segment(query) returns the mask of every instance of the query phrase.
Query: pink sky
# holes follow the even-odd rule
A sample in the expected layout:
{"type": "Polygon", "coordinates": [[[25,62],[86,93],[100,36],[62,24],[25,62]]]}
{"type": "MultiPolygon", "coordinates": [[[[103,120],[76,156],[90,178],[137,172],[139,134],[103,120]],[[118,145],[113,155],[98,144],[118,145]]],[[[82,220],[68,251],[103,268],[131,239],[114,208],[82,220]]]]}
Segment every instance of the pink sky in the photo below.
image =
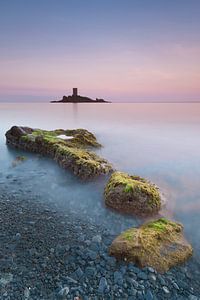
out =
{"type": "MultiPolygon", "coordinates": [[[[99,7],[101,16],[92,19],[90,24],[87,20],[82,24],[75,24],[73,18],[69,24],[70,15],[66,19],[61,16],[60,7],[41,7],[41,16],[37,16],[37,23],[35,18],[36,8],[32,1],[32,9],[28,16],[16,6],[15,10],[11,11],[11,18],[7,15],[9,11],[5,4],[3,19],[0,21],[4,26],[6,31],[2,33],[2,43],[0,47],[0,101],[13,101],[17,100],[28,101],[36,100],[46,101],[55,98],[61,98],[63,94],[70,94],[72,87],[79,87],[80,94],[94,97],[99,97],[118,102],[143,101],[200,101],[200,55],[199,22],[195,13],[195,5],[190,7],[191,11],[182,5],[184,9],[180,14],[179,10],[169,5],[156,7],[149,12],[145,6],[135,7],[138,13],[135,17],[127,9],[134,7],[128,0],[125,12],[119,10],[123,7],[115,7],[113,14],[107,15],[104,6],[99,7]],[[123,22],[118,24],[119,17],[123,18],[123,22]],[[137,15],[144,14],[143,20],[137,15]],[[21,20],[18,16],[17,12],[21,14],[21,20]],[[53,12],[57,8],[57,15],[53,12]],[[47,12],[42,10],[47,8],[47,12]]],[[[87,13],[86,8],[80,6],[78,14],[87,13]]],[[[70,7],[73,13],[77,12],[77,8],[70,7]]],[[[24,10],[30,7],[24,5],[24,10]]]]}

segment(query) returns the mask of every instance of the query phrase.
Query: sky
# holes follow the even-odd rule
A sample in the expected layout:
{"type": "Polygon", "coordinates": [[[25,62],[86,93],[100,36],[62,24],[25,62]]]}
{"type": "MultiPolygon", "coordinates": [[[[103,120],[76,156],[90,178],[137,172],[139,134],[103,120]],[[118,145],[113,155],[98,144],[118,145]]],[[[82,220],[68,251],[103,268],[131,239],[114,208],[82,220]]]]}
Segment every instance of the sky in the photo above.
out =
{"type": "Polygon", "coordinates": [[[115,102],[146,102],[159,101],[163,102],[200,101],[200,0],[194,0],[37,0],[0,0],[0,102],[19,101],[47,101],[61,98],[65,94],[71,94],[72,87],[79,87],[79,94],[95,98],[103,98],[115,102]]]}

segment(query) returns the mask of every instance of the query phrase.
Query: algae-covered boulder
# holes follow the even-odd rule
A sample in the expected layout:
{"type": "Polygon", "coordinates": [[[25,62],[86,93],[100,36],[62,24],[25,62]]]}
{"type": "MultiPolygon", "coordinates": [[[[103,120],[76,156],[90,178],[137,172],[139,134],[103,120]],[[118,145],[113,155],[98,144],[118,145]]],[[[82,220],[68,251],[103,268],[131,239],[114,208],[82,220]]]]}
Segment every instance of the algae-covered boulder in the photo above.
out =
{"type": "Polygon", "coordinates": [[[138,228],[132,228],[124,232],[115,239],[109,249],[111,255],[115,256],[118,260],[123,260],[135,263],[137,266],[142,267],[151,266],[159,272],[164,273],[170,268],[176,265],[184,262],[191,256],[193,251],[191,246],[185,239],[183,235],[183,226],[178,223],[170,221],[164,218],[163,218],[147,223],[138,228]]]}
{"type": "Polygon", "coordinates": [[[72,170],[74,174],[84,179],[91,178],[103,174],[107,174],[112,171],[112,166],[104,159],[100,157],[90,150],[90,148],[98,147],[102,146],[97,141],[95,136],[90,132],[84,129],[78,129],[70,130],[58,129],[50,131],[25,127],[14,126],[6,132],[6,138],[7,144],[17,148],[49,156],[58,162],[63,168],[72,170]]]}
{"type": "Polygon", "coordinates": [[[122,212],[139,215],[141,216],[146,215],[150,215],[154,214],[158,212],[161,206],[161,199],[158,188],[153,184],[142,178],[138,176],[129,176],[128,174],[120,172],[114,172],[111,176],[105,188],[104,197],[105,195],[105,203],[107,206],[122,212]]]}

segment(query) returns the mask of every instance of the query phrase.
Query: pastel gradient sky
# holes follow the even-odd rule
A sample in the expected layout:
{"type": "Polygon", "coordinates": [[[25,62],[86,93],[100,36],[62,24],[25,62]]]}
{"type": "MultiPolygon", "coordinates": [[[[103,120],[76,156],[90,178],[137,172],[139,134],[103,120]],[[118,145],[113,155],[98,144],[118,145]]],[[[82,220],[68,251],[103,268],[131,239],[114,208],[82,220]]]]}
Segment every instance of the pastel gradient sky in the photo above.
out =
{"type": "Polygon", "coordinates": [[[113,101],[135,102],[140,101],[200,101],[200,0],[194,0],[36,0],[0,0],[0,101],[44,101],[61,98],[63,94],[70,94],[72,87],[79,87],[80,94],[92,97],[101,97],[113,101]]]}

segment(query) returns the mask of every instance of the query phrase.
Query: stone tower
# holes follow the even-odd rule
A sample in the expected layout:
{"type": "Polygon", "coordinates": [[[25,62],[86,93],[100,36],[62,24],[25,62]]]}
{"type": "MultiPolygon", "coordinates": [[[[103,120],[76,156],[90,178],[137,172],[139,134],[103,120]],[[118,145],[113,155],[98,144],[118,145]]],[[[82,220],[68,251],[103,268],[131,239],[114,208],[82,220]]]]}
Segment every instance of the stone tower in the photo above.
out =
{"type": "Polygon", "coordinates": [[[73,95],[71,96],[76,97],[78,96],[78,88],[73,88],[73,95]]]}

